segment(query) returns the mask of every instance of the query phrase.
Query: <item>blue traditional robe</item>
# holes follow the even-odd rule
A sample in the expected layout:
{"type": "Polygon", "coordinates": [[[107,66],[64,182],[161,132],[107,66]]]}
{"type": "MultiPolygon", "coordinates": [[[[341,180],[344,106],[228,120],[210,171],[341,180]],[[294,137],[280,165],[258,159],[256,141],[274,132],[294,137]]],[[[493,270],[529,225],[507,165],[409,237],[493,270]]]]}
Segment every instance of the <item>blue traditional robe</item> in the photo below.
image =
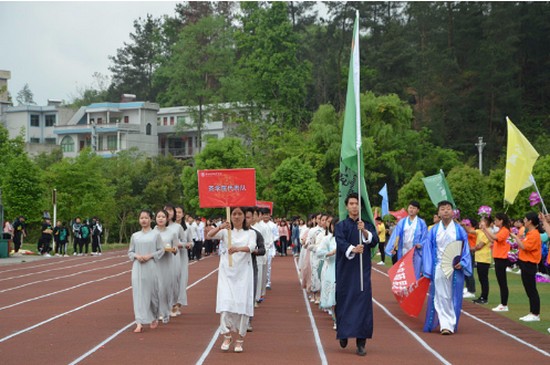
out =
{"type": "MultiPolygon", "coordinates": [[[[417,279],[421,278],[422,268],[422,248],[418,249],[414,246],[418,244],[423,245],[428,233],[427,226],[424,220],[417,216],[417,222],[413,237],[413,250],[414,248],[413,261],[415,274],[417,279]]],[[[405,217],[398,222],[392,233],[389,240],[386,245],[385,252],[388,256],[392,256],[392,251],[397,244],[397,260],[401,259],[404,255],[403,248],[404,244],[405,228],[406,223],[411,221],[409,217],[405,217]]]]}
{"type": "MultiPolygon", "coordinates": [[[[445,229],[442,221],[429,231],[423,247],[423,275],[431,280],[429,291],[425,322],[423,332],[430,332],[438,327],[439,322],[434,304],[435,296],[437,289],[434,282],[436,267],[439,264],[437,250],[437,234],[440,229],[445,229]]],[[[452,276],[447,280],[451,280],[452,296],[453,307],[456,318],[456,323],[452,331],[456,332],[458,325],[462,304],[463,297],[464,277],[472,275],[471,268],[471,259],[468,242],[468,236],[465,230],[453,220],[449,225],[454,224],[456,233],[456,240],[463,241],[462,251],[460,261],[462,269],[458,270],[454,270],[452,276]]]]}
{"type": "Polygon", "coordinates": [[[335,235],[337,247],[336,256],[336,305],[337,339],[358,338],[372,338],[373,328],[373,312],[372,301],[370,248],[375,247],[379,241],[374,225],[364,220],[365,228],[373,235],[370,243],[365,245],[363,253],[363,292],[360,286],[360,259],[357,253],[351,260],[345,255],[350,245],[357,246],[362,235],[357,228],[357,222],[348,217],[335,226],[335,235]]]}

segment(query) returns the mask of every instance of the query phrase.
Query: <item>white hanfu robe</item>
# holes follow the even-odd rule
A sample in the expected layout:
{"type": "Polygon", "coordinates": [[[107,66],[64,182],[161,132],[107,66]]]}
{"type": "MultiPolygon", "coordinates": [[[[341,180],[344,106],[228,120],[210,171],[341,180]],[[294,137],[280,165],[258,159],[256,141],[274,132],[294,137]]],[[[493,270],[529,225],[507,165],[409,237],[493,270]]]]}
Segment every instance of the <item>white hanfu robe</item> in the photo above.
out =
{"type": "Polygon", "coordinates": [[[325,309],[329,309],[336,304],[336,255],[326,256],[329,253],[336,250],[336,243],[335,238],[330,232],[324,239],[321,244],[317,249],[317,256],[323,261],[323,265],[321,273],[321,285],[320,308],[325,309]]]}
{"type": "Polygon", "coordinates": [[[325,232],[323,228],[316,226],[310,232],[308,236],[309,243],[308,244],[308,251],[310,251],[311,278],[311,292],[317,292],[321,290],[321,283],[319,270],[320,260],[316,253],[318,247],[320,246],[321,242],[325,237],[325,232]]]}
{"type": "Polygon", "coordinates": [[[437,263],[435,267],[435,274],[434,283],[436,288],[436,294],[434,300],[434,306],[438,315],[441,329],[447,329],[453,332],[457,322],[453,301],[452,288],[452,281],[446,277],[441,267],[441,258],[445,248],[451,242],[457,240],[457,234],[455,224],[450,224],[446,229],[442,223],[442,221],[436,235],[437,251],[437,263]]]}
{"type": "MultiPolygon", "coordinates": [[[[165,323],[169,320],[171,308],[174,303],[174,295],[176,288],[176,284],[175,267],[177,259],[173,253],[166,251],[162,258],[158,261],[159,293],[159,313],[165,323]]],[[[167,227],[162,230],[161,231],[157,225],[154,230],[160,233],[164,248],[172,248],[177,247],[178,241],[177,235],[175,231],[167,227]]]]}
{"type": "Polygon", "coordinates": [[[134,233],[131,237],[128,253],[129,258],[133,263],[131,276],[134,314],[136,323],[141,324],[147,324],[151,323],[157,319],[159,314],[159,287],[157,267],[157,263],[164,254],[164,249],[160,235],[157,231],[151,230],[147,232],[141,231],[134,233]],[[142,263],[135,259],[135,256],[150,255],[151,253],[154,258],[146,262],[142,263]]]}
{"type": "Polygon", "coordinates": [[[227,245],[228,239],[228,230],[222,229],[212,238],[221,240],[219,249],[220,259],[218,276],[217,291],[216,313],[220,313],[220,334],[226,334],[231,331],[238,332],[243,338],[246,334],[249,320],[254,314],[253,268],[252,263],[251,253],[255,249],[256,245],[255,235],[252,230],[233,229],[231,233],[232,247],[248,247],[250,252],[237,252],[232,255],[232,267],[229,266],[229,257],[227,245]]]}

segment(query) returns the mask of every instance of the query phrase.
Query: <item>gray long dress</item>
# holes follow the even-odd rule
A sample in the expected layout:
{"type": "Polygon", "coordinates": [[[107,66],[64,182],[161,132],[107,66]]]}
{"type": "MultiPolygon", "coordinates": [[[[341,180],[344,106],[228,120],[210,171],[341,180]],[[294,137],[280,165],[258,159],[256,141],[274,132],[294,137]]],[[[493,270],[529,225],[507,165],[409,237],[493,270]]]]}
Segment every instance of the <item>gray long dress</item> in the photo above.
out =
{"type": "Polygon", "coordinates": [[[158,232],[151,230],[147,232],[141,231],[134,233],[131,237],[128,253],[129,258],[133,262],[131,279],[132,285],[134,314],[136,322],[140,324],[150,324],[158,318],[159,301],[158,292],[159,288],[157,268],[157,262],[163,256],[164,252],[161,238],[158,232]],[[153,253],[153,259],[146,262],[142,263],[135,259],[135,255],[148,255],[153,253]]]}
{"type": "MultiPolygon", "coordinates": [[[[159,261],[157,266],[159,278],[159,314],[166,323],[169,320],[171,308],[174,303],[174,295],[176,284],[175,269],[176,259],[175,255],[169,252],[166,252],[159,261]]],[[[178,241],[176,232],[168,227],[161,231],[157,225],[154,230],[160,233],[163,245],[163,247],[170,248],[177,247],[178,241]]]]}
{"type": "Polygon", "coordinates": [[[188,250],[184,247],[188,243],[193,243],[191,235],[190,229],[184,230],[182,226],[179,223],[173,222],[168,227],[174,230],[177,234],[179,243],[180,243],[184,246],[178,249],[176,268],[176,289],[174,295],[176,301],[174,302],[186,307],[188,303],[187,298],[188,272],[189,259],[188,256],[188,250]]]}

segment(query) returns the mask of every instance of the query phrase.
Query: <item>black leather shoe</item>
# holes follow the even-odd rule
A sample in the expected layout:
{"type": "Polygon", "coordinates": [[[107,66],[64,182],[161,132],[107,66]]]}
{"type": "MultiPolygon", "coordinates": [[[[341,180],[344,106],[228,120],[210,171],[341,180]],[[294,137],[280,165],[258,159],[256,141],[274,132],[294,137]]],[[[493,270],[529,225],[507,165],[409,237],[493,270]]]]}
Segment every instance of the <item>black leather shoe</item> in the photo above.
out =
{"type": "Polygon", "coordinates": [[[362,356],[366,356],[367,352],[366,354],[365,346],[361,346],[361,345],[357,347],[357,352],[356,350],[357,355],[362,356]]]}
{"type": "Polygon", "coordinates": [[[341,339],[339,340],[341,348],[346,348],[346,347],[348,343],[348,339],[341,339]]]}

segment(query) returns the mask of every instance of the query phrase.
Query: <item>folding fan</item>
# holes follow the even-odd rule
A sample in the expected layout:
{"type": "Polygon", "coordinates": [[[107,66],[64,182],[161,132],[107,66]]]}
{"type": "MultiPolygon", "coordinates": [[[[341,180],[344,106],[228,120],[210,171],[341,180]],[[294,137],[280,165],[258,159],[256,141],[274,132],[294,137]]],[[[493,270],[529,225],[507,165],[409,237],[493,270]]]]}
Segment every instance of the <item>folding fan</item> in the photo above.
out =
{"type": "Polygon", "coordinates": [[[462,251],[463,243],[464,242],[456,240],[458,241],[453,241],[448,244],[445,248],[442,255],[441,260],[441,266],[442,270],[447,278],[450,278],[453,273],[455,265],[460,262],[461,255],[462,251]]]}

